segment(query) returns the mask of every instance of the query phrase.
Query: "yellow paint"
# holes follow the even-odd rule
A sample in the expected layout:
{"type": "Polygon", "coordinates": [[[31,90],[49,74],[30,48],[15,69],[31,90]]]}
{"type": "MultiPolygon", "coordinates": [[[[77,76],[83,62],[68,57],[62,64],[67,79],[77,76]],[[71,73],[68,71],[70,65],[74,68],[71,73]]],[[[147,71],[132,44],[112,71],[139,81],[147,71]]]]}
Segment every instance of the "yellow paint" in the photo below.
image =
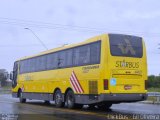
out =
{"type": "MultiPolygon", "coordinates": [[[[145,80],[147,80],[147,68],[146,55],[146,51],[144,41],[143,44],[143,57],[141,58],[125,57],[112,56],[110,52],[109,38],[107,33],[102,35],[98,36],[87,40],[78,44],[70,45],[49,50],[41,53],[34,56],[28,57],[18,60],[18,61],[33,57],[42,55],[61,50],[74,47],[77,46],[101,40],[101,53],[100,64],[96,65],[100,67],[99,68],[86,70],[83,68],[87,66],[80,66],[76,67],[53,70],[38,72],[31,73],[21,74],[18,75],[18,85],[11,91],[16,92],[24,85],[24,92],[32,92],[49,93],[53,93],[54,89],[58,87],[63,92],[61,93],[65,93],[66,89],[70,87],[71,89],[71,85],[69,81],[72,71],[74,70],[84,91],[84,94],[89,94],[89,90],[88,83],[90,80],[94,81],[98,81],[98,94],[105,93],[145,93],[148,91],[144,89],[145,80]],[[137,64],[138,64],[138,68],[120,68],[116,67],[116,62],[118,61],[122,61],[131,62],[137,64]],[[108,79],[110,84],[110,78],[115,78],[117,82],[115,87],[109,84],[109,90],[104,90],[103,81],[104,79],[108,79]],[[128,90],[124,90],[124,85],[128,85],[132,86],[132,89],[128,90]]],[[[135,51],[131,49],[133,48],[128,48],[123,52],[132,51],[133,54],[134,52],[135,51]]],[[[89,66],[94,66],[92,65],[86,65],[89,66]]]]}

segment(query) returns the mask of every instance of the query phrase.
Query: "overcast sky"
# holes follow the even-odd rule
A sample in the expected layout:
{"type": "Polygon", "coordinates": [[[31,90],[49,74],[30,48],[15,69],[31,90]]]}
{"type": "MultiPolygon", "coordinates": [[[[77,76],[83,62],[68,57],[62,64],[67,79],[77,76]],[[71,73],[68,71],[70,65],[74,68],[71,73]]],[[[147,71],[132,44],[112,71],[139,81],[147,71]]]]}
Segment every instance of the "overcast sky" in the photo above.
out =
{"type": "Polygon", "coordinates": [[[0,64],[0,68],[4,68],[11,72],[13,63],[16,59],[26,56],[35,54],[45,50],[44,48],[31,32],[31,31],[24,29],[25,27],[32,29],[37,36],[44,42],[49,49],[60,46],[66,44],[76,43],[97,35],[105,33],[116,33],[137,35],[143,37],[145,41],[147,49],[148,67],[148,73],[158,75],[160,72],[160,49],[158,49],[160,41],[160,0],[0,0],[0,64]]]}

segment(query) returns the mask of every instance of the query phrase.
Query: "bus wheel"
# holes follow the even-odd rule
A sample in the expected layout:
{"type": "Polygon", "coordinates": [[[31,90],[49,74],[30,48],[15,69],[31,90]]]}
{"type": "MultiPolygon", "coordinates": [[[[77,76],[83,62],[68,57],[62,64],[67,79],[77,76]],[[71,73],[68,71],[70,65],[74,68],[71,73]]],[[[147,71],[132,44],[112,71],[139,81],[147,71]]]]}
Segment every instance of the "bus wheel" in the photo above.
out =
{"type": "Polygon", "coordinates": [[[75,97],[73,91],[69,90],[67,93],[66,98],[67,107],[70,109],[77,107],[75,105],[75,97]]]}
{"type": "Polygon", "coordinates": [[[62,94],[60,90],[56,90],[55,95],[54,93],[55,106],[58,107],[64,107],[65,103],[64,103],[62,98],[62,94]]]}
{"type": "Polygon", "coordinates": [[[109,110],[112,105],[112,103],[102,103],[98,105],[97,105],[99,109],[104,110],[109,110]]]}
{"type": "Polygon", "coordinates": [[[19,99],[20,103],[25,103],[26,101],[25,97],[24,99],[23,96],[21,89],[19,92],[19,99]]]}

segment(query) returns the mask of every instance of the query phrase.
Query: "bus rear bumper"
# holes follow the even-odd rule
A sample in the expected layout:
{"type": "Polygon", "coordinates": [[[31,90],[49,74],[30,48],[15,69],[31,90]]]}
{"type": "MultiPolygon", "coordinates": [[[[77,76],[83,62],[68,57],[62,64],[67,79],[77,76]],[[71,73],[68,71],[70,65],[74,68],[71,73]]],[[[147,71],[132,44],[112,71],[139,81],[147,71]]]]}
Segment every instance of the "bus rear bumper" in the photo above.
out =
{"type": "Polygon", "coordinates": [[[147,94],[141,93],[139,94],[135,93],[137,94],[133,93],[135,94],[100,94],[99,98],[101,102],[102,101],[108,101],[123,102],[131,102],[138,101],[142,101],[147,99],[147,94]]]}
{"type": "Polygon", "coordinates": [[[142,101],[147,99],[147,94],[143,93],[125,94],[114,93],[116,94],[108,94],[92,95],[76,95],[76,103],[83,104],[95,104],[103,102],[110,102],[114,103],[127,102],[131,102],[142,101]]]}

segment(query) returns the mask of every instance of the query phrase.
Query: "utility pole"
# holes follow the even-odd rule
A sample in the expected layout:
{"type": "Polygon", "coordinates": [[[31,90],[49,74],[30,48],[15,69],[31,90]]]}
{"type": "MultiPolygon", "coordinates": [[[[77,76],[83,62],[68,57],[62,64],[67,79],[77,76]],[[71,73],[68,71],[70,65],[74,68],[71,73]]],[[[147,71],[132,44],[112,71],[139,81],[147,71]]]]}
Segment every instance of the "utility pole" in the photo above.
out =
{"type": "Polygon", "coordinates": [[[48,50],[47,46],[46,46],[42,40],[38,37],[32,29],[28,28],[23,28],[30,31],[36,38],[41,44],[45,49],[46,50],[48,50]]]}

